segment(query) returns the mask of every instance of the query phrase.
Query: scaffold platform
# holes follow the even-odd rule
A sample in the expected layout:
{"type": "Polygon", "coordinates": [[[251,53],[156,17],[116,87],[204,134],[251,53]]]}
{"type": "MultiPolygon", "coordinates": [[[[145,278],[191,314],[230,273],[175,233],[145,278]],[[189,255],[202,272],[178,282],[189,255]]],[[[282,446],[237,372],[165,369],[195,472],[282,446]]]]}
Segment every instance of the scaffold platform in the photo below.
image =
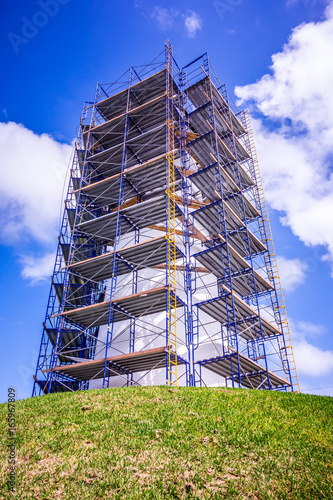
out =
{"type": "Polygon", "coordinates": [[[259,389],[257,388],[268,389],[272,388],[276,389],[291,385],[289,381],[273,372],[264,370],[262,365],[240,353],[233,352],[228,355],[200,361],[198,365],[207,369],[223,377],[227,380],[232,380],[243,387],[251,389],[259,389]],[[239,365],[240,367],[241,376],[239,378],[239,365]]]}
{"type": "MultiPolygon", "coordinates": [[[[111,301],[107,301],[63,312],[61,316],[74,323],[84,327],[97,326],[108,324],[111,305],[114,309],[114,322],[123,321],[129,318],[138,318],[144,315],[148,315],[158,313],[165,310],[166,296],[166,286],[144,291],[119,298],[116,298],[111,301]]],[[[182,307],[183,305],[181,301],[177,299],[177,306],[182,307]]],[[[58,315],[53,316],[57,317],[58,315]]]]}
{"type": "MultiPolygon", "coordinates": [[[[164,223],[166,216],[166,207],[165,196],[162,195],[125,208],[120,208],[119,212],[121,217],[122,228],[126,233],[138,229],[143,229],[155,224],[164,223]]],[[[100,240],[105,241],[114,240],[119,222],[117,211],[89,220],[78,224],[78,229],[83,233],[91,237],[95,240],[100,240]]],[[[181,212],[176,205],[176,216],[181,217],[181,212]]]]}
{"type": "MultiPolygon", "coordinates": [[[[104,374],[105,364],[108,377],[131,374],[139,372],[150,372],[151,370],[165,368],[167,361],[167,357],[168,347],[163,347],[126,354],[122,354],[117,356],[112,356],[104,359],[100,359],[62,366],[55,368],[56,372],[61,373],[79,380],[86,380],[102,378],[104,374]]],[[[183,359],[178,355],[178,363],[182,365],[183,359]]],[[[45,370],[44,373],[47,373],[51,370],[45,370]]]]}
{"type": "MultiPolygon", "coordinates": [[[[167,243],[166,236],[161,236],[138,244],[128,246],[118,250],[116,254],[118,261],[118,269],[117,271],[119,276],[126,274],[134,270],[141,270],[149,267],[153,268],[165,262],[166,248],[167,243]]],[[[105,280],[110,277],[110,272],[114,257],[114,252],[109,252],[96,257],[74,263],[70,265],[71,270],[74,271],[85,278],[97,281],[105,280]]],[[[177,258],[182,258],[182,253],[176,247],[177,258]]]]}
{"type": "Polygon", "coordinates": [[[223,326],[229,326],[234,329],[237,325],[237,333],[246,340],[261,339],[262,337],[277,336],[281,335],[281,332],[271,323],[266,319],[260,316],[253,308],[248,305],[234,293],[231,292],[227,287],[223,287],[224,289],[225,296],[213,298],[196,304],[198,308],[218,321],[223,326]],[[232,300],[235,305],[235,313],[233,316],[233,323],[230,322],[228,310],[232,305],[232,300]],[[261,324],[261,328],[260,329],[259,320],[261,324]]]}

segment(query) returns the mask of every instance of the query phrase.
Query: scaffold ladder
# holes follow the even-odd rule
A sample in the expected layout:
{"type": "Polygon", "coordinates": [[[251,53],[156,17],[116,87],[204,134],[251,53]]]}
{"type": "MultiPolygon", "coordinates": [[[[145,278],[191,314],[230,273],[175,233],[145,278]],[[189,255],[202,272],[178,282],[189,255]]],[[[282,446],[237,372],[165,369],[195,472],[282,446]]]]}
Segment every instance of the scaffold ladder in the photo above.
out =
{"type": "Polygon", "coordinates": [[[166,59],[167,81],[166,99],[167,103],[166,124],[166,139],[167,153],[166,157],[167,169],[167,187],[166,192],[167,214],[167,319],[168,364],[167,380],[167,384],[171,386],[177,386],[178,382],[177,369],[177,323],[176,270],[176,261],[177,257],[176,250],[176,216],[175,193],[175,176],[174,153],[174,131],[173,108],[173,57],[171,44],[167,40],[166,45],[166,59]]]}
{"type": "Polygon", "coordinates": [[[261,177],[249,112],[245,110],[242,114],[243,126],[247,132],[246,145],[251,158],[250,165],[250,172],[255,184],[254,189],[254,193],[256,205],[262,216],[260,219],[260,230],[263,242],[269,251],[265,253],[266,265],[269,279],[275,290],[272,296],[275,319],[283,334],[279,336],[279,342],[284,372],[289,377],[293,388],[297,388],[295,392],[300,392],[299,384],[292,343],[283,294],[277,263],[265,197],[261,177]]]}

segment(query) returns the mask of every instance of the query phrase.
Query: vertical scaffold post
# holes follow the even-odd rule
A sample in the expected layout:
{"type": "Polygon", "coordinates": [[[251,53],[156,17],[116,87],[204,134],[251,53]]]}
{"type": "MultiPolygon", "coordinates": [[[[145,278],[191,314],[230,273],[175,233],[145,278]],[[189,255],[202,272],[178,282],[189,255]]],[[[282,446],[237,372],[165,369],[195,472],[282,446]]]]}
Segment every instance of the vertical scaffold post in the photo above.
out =
{"type": "Polygon", "coordinates": [[[172,47],[168,39],[166,44],[166,171],[166,204],[167,250],[166,282],[167,288],[167,300],[166,331],[168,351],[166,381],[169,386],[177,386],[178,382],[177,369],[177,312],[176,281],[176,217],[175,194],[175,177],[174,154],[174,134],[173,101],[174,86],[173,79],[173,56],[172,47]]]}
{"type": "MultiPolygon", "coordinates": [[[[68,266],[73,260],[78,237],[78,233],[76,226],[81,211],[84,204],[81,189],[88,170],[88,164],[87,153],[89,152],[92,142],[91,130],[95,124],[96,101],[89,106],[90,110],[89,126],[83,162],[81,172],[79,157],[79,149],[76,147],[71,170],[72,179],[70,180],[66,202],[68,202],[69,194],[71,199],[71,206],[74,206],[74,216],[73,229],[70,230],[69,243],[68,265],[65,268],[63,284],[63,292],[60,307],[60,313],[63,313],[68,305],[67,301],[70,295],[70,290],[72,275],[68,266]],[[78,201],[75,201],[73,178],[78,174],[80,195],[78,201]]],[[[59,352],[62,342],[63,333],[66,323],[66,319],[60,315],[57,326],[56,338],[50,364],[50,371],[48,377],[48,393],[53,392],[53,386],[56,382],[56,376],[53,370],[58,362],[59,356],[59,352]]],[[[81,132],[80,130],[77,142],[82,143],[81,132]]],[[[86,117],[87,110],[83,109],[83,116],[86,117]]],[[[70,224],[68,219],[69,227],[70,224]]]]}
{"type": "Polygon", "coordinates": [[[231,108],[229,100],[229,95],[225,84],[223,87],[223,96],[227,105],[228,113],[228,121],[230,132],[229,146],[236,160],[234,163],[234,169],[235,181],[239,189],[239,194],[236,198],[240,213],[240,219],[243,221],[245,230],[241,230],[240,233],[245,253],[245,259],[249,262],[251,271],[253,285],[252,294],[252,299],[255,305],[258,316],[258,324],[254,326],[255,331],[258,331],[255,340],[248,344],[248,348],[254,345],[254,351],[257,356],[261,354],[259,349],[262,349],[265,365],[266,373],[261,375],[262,383],[264,376],[266,377],[269,389],[271,389],[270,375],[268,367],[268,361],[264,339],[264,332],[263,330],[259,296],[256,281],[254,269],[254,260],[251,248],[249,232],[249,226],[247,222],[247,216],[245,207],[244,192],[244,188],[242,184],[240,170],[234,127],[231,108]]]}
{"type": "MultiPolygon", "coordinates": [[[[211,144],[216,160],[214,171],[216,190],[221,200],[220,207],[216,205],[217,209],[220,233],[223,234],[225,242],[225,249],[226,259],[221,246],[221,260],[223,268],[223,281],[228,287],[220,286],[218,281],[218,290],[219,296],[224,298],[226,310],[227,322],[228,350],[230,342],[234,344],[236,351],[238,373],[234,375],[234,370],[232,362],[230,357],[230,363],[232,374],[232,385],[234,388],[235,382],[241,387],[241,377],[242,377],[239,353],[239,344],[233,287],[227,225],[226,220],[224,199],[224,193],[220,166],[223,165],[223,160],[220,156],[218,141],[218,136],[215,117],[216,113],[211,75],[211,68],[207,52],[203,57],[204,61],[203,65],[205,73],[207,77],[207,96],[209,96],[211,110],[209,120],[213,133],[211,136],[211,144]]],[[[222,347],[224,351],[224,340],[222,335],[222,347]]]]}
{"type": "Polygon", "coordinates": [[[187,150],[187,144],[189,132],[188,103],[186,92],[186,88],[187,78],[186,69],[183,68],[179,73],[178,83],[179,85],[179,102],[178,106],[179,114],[179,132],[181,159],[182,193],[183,215],[183,234],[184,256],[184,287],[186,294],[185,329],[186,339],[186,344],[188,351],[187,386],[195,386],[194,349],[195,351],[194,338],[194,322],[192,297],[193,293],[192,285],[192,281],[195,281],[196,270],[192,269],[191,262],[190,220],[190,215],[189,207],[192,202],[192,195],[191,182],[189,178],[190,161],[189,154],[187,150]]]}
{"type": "Polygon", "coordinates": [[[113,338],[114,325],[115,309],[112,302],[117,286],[119,261],[117,253],[117,248],[120,242],[122,227],[122,215],[120,211],[120,208],[124,200],[125,186],[125,180],[124,173],[127,163],[127,143],[129,131],[129,126],[130,120],[129,116],[130,108],[130,90],[132,85],[133,71],[132,65],[129,70],[129,77],[127,90],[127,94],[125,118],[125,125],[123,138],[122,153],[118,198],[117,215],[113,249],[112,272],[110,283],[110,293],[109,297],[110,301],[108,317],[108,321],[106,337],[105,352],[103,383],[103,388],[108,387],[109,385],[110,372],[108,369],[107,356],[108,358],[108,351],[112,344],[113,338]]]}

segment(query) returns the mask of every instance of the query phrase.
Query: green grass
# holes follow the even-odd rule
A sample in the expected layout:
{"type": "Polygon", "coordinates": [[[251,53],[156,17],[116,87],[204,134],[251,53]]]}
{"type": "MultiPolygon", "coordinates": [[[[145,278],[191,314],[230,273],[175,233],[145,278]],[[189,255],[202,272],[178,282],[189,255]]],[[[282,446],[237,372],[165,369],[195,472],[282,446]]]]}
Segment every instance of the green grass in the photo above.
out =
{"type": "Polygon", "coordinates": [[[228,499],[333,499],[333,399],[326,397],[234,389],[201,388],[133,387],[51,395],[16,402],[17,430],[17,491],[14,495],[7,489],[7,405],[0,405],[1,426],[0,435],[1,462],[0,498],[45,499],[171,499],[175,498],[228,499]]]}

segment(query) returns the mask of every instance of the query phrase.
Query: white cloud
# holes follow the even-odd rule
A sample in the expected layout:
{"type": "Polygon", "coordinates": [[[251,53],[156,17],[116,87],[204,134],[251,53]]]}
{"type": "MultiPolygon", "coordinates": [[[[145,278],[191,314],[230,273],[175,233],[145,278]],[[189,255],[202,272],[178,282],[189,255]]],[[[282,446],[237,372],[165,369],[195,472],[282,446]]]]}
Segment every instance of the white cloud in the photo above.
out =
{"type": "Polygon", "coordinates": [[[179,15],[179,11],[178,11],[174,9],[169,9],[157,6],[153,9],[151,16],[151,17],[157,21],[158,25],[161,30],[165,31],[172,28],[174,24],[175,18],[179,15]]]}
{"type": "Polygon", "coordinates": [[[323,350],[309,343],[305,340],[294,342],[294,351],[296,366],[298,373],[317,377],[331,373],[333,370],[333,351],[327,350],[323,350]]]}
{"type": "Polygon", "coordinates": [[[188,35],[190,38],[194,38],[197,32],[197,31],[201,31],[202,27],[202,20],[200,16],[195,12],[194,11],[190,11],[190,12],[185,18],[185,25],[188,35]]]}
{"type": "Polygon", "coordinates": [[[311,339],[315,339],[327,333],[326,327],[322,325],[304,321],[296,321],[290,318],[289,322],[290,328],[292,335],[292,339],[298,342],[311,339]]]}
{"type": "Polygon", "coordinates": [[[202,20],[198,13],[190,10],[187,14],[181,13],[181,11],[171,8],[170,9],[158,6],[156,6],[150,15],[157,23],[158,27],[163,31],[169,31],[172,29],[176,29],[179,31],[184,29],[184,27],[189,38],[194,38],[197,32],[202,29],[202,20]]]}
{"type": "Polygon", "coordinates": [[[297,286],[305,282],[306,275],[307,265],[299,259],[288,259],[282,256],[277,256],[277,260],[279,272],[280,277],[282,285],[284,291],[290,292],[294,290],[297,286]]]}
{"type": "Polygon", "coordinates": [[[44,281],[49,279],[50,275],[52,274],[54,263],[55,258],[55,254],[53,253],[48,253],[43,256],[38,258],[31,256],[23,255],[20,260],[23,267],[21,274],[22,277],[31,281],[31,284],[37,284],[44,281]]]}
{"type": "Polygon", "coordinates": [[[308,341],[311,340],[315,342],[320,337],[324,336],[327,332],[326,328],[322,325],[315,324],[303,321],[295,321],[291,319],[289,322],[292,339],[296,365],[297,370],[300,375],[306,375],[316,377],[318,377],[326,375],[333,371],[333,351],[320,349],[308,341]]]}
{"type": "Polygon", "coordinates": [[[1,173],[0,196],[0,238],[3,243],[10,244],[32,239],[38,242],[46,243],[53,242],[58,232],[58,225],[60,213],[63,209],[61,202],[64,181],[72,150],[71,146],[57,142],[47,134],[37,135],[20,124],[11,122],[7,123],[0,123],[0,155],[1,173]]]}
{"type": "Polygon", "coordinates": [[[282,212],[282,223],[289,226],[295,234],[307,245],[324,245],[328,251],[329,259],[333,261],[333,227],[330,216],[333,212],[333,176],[332,169],[333,147],[333,66],[327,62],[333,59],[333,3],[326,9],[326,19],[317,23],[304,23],[294,29],[288,41],[281,52],[272,56],[271,74],[264,75],[258,82],[234,89],[242,106],[246,103],[260,116],[254,123],[254,128],[265,191],[269,205],[282,212]]]}

